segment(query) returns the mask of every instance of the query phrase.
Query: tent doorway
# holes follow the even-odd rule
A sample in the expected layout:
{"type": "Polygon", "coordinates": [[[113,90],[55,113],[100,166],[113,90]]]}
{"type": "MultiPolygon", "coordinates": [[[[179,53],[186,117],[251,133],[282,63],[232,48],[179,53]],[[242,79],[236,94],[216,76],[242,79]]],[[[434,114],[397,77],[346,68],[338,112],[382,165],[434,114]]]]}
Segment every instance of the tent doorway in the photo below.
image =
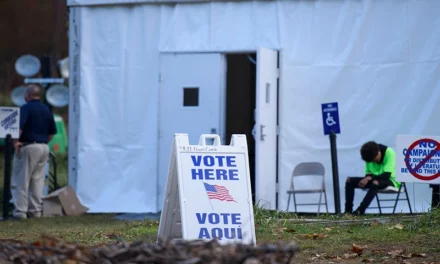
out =
{"type": "Polygon", "coordinates": [[[230,142],[232,134],[245,134],[247,139],[248,146],[249,164],[253,203],[255,203],[255,141],[252,132],[255,122],[254,110],[256,106],[256,53],[232,53],[230,54],[225,54],[226,58],[226,66],[227,70],[226,77],[226,97],[225,95],[226,113],[225,138],[224,142],[230,142]]]}
{"type": "Polygon", "coordinates": [[[278,107],[279,73],[279,52],[271,49],[259,47],[256,53],[225,54],[226,60],[226,85],[225,108],[226,113],[225,136],[226,142],[229,142],[232,134],[243,134],[247,135],[251,186],[253,203],[262,208],[273,210],[277,208],[278,156],[278,107]]]}
{"type": "Polygon", "coordinates": [[[224,144],[229,144],[232,134],[245,134],[248,142],[249,168],[253,202],[263,208],[272,210],[277,208],[277,164],[278,116],[278,51],[260,47],[253,53],[164,53],[160,54],[159,95],[159,144],[158,155],[159,159],[158,178],[158,208],[162,207],[164,192],[172,142],[173,133],[187,133],[190,138],[190,144],[197,144],[200,135],[209,133],[220,135],[224,144]]]}

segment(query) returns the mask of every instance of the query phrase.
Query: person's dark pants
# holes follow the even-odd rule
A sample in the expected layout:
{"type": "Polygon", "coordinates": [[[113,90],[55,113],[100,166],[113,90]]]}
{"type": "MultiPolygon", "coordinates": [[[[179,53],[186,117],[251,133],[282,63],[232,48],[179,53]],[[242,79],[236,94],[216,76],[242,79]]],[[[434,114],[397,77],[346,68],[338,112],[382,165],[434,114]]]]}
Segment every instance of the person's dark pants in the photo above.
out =
{"type": "MultiPolygon", "coordinates": [[[[374,178],[368,182],[364,187],[364,189],[369,189],[363,200],[358,208],[355,212],[357,214],[363,215],[368,207],[375,197],[378,191],[379,190],[384,189],[389,186],[393,186],[393,183],[389,180],[378,180],[374,178]],[[377,184],[372,182],[377,181],[377,184]]],[[[346,182],[345,191],[345,213],[352,213],[353,204],[355,189],[359,188],[359,182],[365,178],[361,177],[349,177],[346,182]]]]}

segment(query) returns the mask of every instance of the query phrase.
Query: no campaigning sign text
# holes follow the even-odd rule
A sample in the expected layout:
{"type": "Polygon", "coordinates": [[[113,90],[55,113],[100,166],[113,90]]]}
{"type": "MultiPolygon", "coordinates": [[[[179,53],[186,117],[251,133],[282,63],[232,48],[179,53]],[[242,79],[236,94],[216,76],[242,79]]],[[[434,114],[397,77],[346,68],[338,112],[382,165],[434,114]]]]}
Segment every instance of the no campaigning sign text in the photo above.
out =
{"type": "Polygon", "coordinates": [[[415,141],[407,148],[403,149],[403,153],[406,167],[404,168],[400,168],[401,173],[409,173],[419,180],[430,181],[440,177],[440,144],[438,141],[428,138],[424,138],[415,141]]]}

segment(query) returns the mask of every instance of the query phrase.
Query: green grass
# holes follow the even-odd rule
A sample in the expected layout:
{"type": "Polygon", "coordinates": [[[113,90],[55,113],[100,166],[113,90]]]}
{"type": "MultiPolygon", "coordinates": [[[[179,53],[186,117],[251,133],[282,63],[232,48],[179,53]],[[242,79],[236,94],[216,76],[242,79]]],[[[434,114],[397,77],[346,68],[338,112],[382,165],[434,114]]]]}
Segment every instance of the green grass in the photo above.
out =
{"type": "MultiPolygon", "coordinates": [[[[440,232],[440,210],[434,210],[414,219],[406,220],[400,217],[390,217],[388,222],[380,223],[371,219],[378,216],[370,215],[361,218],[341,217],[325,214],[318,217],[307,217],[327,221],[327,223],[305,223],[301,222],[305,217],[290,213],[261,210],[256,205],[254,209],[257,243],[272,243],[280,240],[297,243],[301,248],[300,254],[295,257],[297,263],[327,263],[331,262],[346,263],[359,263],[363,261],[371,261],[389,263],[403,263],[404,257],[410,257],[409,253],[427,253],[426,258],[411,258],[408,263],[417,263],[433,261],[440,258],[439,236],[440,232]],[[353,255],[352,248],[354,244],[367,247],[360,256],[353,255]],[[341,220],[348,222],[354,219],[370,220],[361,222],[342,225],[341,220]],[[404,250],[394,258],[389,254],[395,250],[404,250]]],[[[35,219],[30,219],[23,221],[6,221],[0,222],[0,239],[15,239],[30,242],[37,241],[43,234],[71,242],[87,245],[93,245],[114,242],[119,238],[128,242],[140,240],[155,242],[159,223],[155,221],[124,221],[115,219],[113,213],[103,215],[88,215],[76,217],[58,217],[35,219]]],[[[58,181],[61,186],[67,185],[67,157],[58,155],[57,159],[58,163],[58,181]]],[[[0,203],[3,196],[3,152],[0,152],[0,203]]]]}
{"type": "Polygon", "coordinates": [[[0,222],[0,239],[13,239],[31,242],[38,240],[42,235],[46,235],[58,238],[66,241],[73,242],[85,245],[93,245],[112,242],[118,237],[122,238],[127,241],[147,240],[153,243],[153,236],[155,239],[158,226],[158,222],[142,221],[121,221],[113,218],[114,215],[86,215],[88,216],[66,217],[56,217],[36,219],[29,219],[22,221],[6,221],[0,222]]]}
{"type": "MultiPolygon", "coordinates": [[[[301,218],[293,215],[289,218],[266,218],[272,212],[256,209],[255,216],[257,243],[273,243],[280,241],[294,242],[301,247],[301,251],[295,258],[298,263],[328,263],[336,260],[340,263],[359,263],[363,261],[382,261],[387,258],[385,263],[402,263],[404,257],[411,257],[410,253],[423,253],[427,256],[423,258],[412,257],[408,263],[428,262],[440,258],[439,236],[440,232],[440,210],[435,210],[413,219],[405,220],[398,216],[389,218],[387,223],[372,222],[356,223],[345,225],[335,222],[327,224],[302,224],[292,222],[301,218]],[[360,256],[353,255],[352,248],[354,244],[366,247],[360,256]],[[394,259],[391,253],[401,250],[394,259]]],[[[153,243],[157,240],[158,221],[128,221],[116,220],[112,214],[105,215],[88,215],[76,217],[59,217],[0,222],[0,239],[15,239],[30,242],[36,241],[43,235],[59,238],[66,241],[87,245],[94,245],[108,243],[123,240],[127,242],[142,240],[153,243]]],[[[334,221],[341,220],[358,219],[369,220],[372,216],[364,218],[334,217],[334,221]]],[[[284,212],[283,216],[288,216],[284,212]]]]}

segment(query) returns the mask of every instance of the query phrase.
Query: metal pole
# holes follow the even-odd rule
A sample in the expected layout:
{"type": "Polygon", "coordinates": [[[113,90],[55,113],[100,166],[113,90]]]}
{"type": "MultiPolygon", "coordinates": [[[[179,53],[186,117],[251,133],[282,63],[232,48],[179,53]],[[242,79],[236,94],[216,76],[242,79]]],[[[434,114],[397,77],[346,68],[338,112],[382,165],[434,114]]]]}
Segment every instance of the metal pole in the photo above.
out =
{"type": "Polygon", "coordinates": [[[332,164],[333,184],[334,197],[335,207],[335,211],[336,215],[341,213],[340,204],[340,202],[339,181],[338,170],[337,151],[336,142],[336,135],[332,130],[329,136],[330,140],[331,156],[332,164]]]}
{"type": "Polygon", "coordinates": [[[4,163],[4,176],[3,197],[3,219],[6,220],[9,216],[9,201],[11,196],[10,193],[11,170],[11,162],[13,146],[11,134],[7,134],[5,142],[4,163]]]}
{"type": "MultiPolygon", "coordinates": [[[[43,78],[51,78],[52,76],[52,57],[50,56],[45,55],[40,57],[41,69],[41,74],[43,78]]],[[[51,112],[53,111],[53,106],[48,103],[45,94],[44,97],[43,103],[46,104],[51,112]]],[[[42,86],[44,87],[46,92],[50,89],[49,84],[43,84],[42,86]]]]}

